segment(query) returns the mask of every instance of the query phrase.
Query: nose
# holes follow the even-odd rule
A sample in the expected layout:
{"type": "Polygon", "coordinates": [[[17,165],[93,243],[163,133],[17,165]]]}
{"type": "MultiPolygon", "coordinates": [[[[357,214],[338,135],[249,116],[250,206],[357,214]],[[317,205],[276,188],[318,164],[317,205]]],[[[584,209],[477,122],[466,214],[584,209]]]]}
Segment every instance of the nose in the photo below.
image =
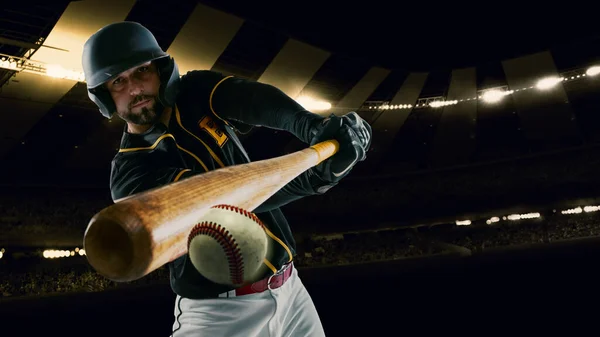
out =
{"type": "Polygon", "coordinates": [[[143,94],[144,89],[143,88],[143,83],[137,79],[133,78],[132,77],[129,81],[129,91],[131,96],[135,96],[143,94]]]}

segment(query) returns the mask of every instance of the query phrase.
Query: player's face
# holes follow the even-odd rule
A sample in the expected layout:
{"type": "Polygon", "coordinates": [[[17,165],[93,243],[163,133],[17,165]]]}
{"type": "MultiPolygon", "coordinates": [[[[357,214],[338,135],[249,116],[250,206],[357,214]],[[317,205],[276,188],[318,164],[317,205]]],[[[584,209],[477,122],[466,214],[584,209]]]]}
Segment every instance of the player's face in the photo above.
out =
{"type": "Polygon", "coordinates": [[[158,101],[157,96],[159,91],[160,83],[159,75],[155,64],[148,62],[145,64],[125,71],[110,81],[105,83],[115,103],[117,115],[127,122],[139,125],[151,125],[157,122],[164,109],[164,108],[158,101]]]}

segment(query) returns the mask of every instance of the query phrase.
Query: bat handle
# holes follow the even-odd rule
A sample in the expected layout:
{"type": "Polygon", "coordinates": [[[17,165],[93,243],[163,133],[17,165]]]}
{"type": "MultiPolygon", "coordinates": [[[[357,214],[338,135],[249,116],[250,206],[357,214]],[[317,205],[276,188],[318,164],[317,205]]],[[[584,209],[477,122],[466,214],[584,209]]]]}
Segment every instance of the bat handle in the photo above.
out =
{"type": "Polygon", "coordinates": [[[327,159],[332,156],[339,151],[340,146],[338,140],[328,140],[309,146],[317,152],[318,157],[318,161],[316,165],[327,159]]]}

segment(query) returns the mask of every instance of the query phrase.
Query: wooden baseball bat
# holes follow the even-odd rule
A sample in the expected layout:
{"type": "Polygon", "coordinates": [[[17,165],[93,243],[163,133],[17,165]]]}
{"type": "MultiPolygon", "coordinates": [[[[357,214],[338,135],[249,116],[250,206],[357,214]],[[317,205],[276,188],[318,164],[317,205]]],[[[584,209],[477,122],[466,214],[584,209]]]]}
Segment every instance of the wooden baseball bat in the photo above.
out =
{"type": "Polygon", "coordinates": [[[218,204],[228,204],[252,211],[300,174],[335,154],[339,149],[339,143],[334,140],[328,140],[299,151],[275,158],[217,169],[173,183],[130,196],[102,210],[93,216],[84,234],[84,248],[88,262],[98,273],[113,281],[122,282],[132,281],[143,277],[167,263],[187,253],[187,238],[191,230],[211,207],[218,204]]]}

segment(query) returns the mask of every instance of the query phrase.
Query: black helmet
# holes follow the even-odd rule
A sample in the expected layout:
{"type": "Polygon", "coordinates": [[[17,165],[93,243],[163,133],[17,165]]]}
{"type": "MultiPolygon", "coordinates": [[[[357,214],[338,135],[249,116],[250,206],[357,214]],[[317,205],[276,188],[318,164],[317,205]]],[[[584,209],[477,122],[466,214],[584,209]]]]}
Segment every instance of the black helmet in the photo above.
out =
{"type": "Polygon", "coordinates": [[[99,108],[101,113],[107,118],[111,118],[116,108],[108,90],[102,85],[122,72],[150,61],[155,61],[159,73],[161,84],[158,99],[165,106],[172,106],[175,101],[179,79],[178,67],[171,56],[162,50],[153,34],[146,28],[139,23],[126,21],[107,25],[91,36],[86,42],[83,49],[82,62],[89,97],[99,108]]]}

